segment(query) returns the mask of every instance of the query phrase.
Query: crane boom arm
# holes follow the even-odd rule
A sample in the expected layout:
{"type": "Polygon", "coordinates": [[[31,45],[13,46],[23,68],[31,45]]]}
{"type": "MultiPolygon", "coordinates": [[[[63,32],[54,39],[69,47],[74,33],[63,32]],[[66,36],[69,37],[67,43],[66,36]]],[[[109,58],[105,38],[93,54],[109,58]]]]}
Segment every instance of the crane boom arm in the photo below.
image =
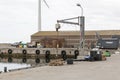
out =
{"type": "Polygon", "coordinates": [[[61,20],[57,20],[58,23],[62,23],[71,24],[78,25],[80,24],[76,22],[72,22],[61,20]]]}
{"type": "Polygon", "coordinates": [[[75,18],[70,18],[61,20],[57,20],[57,23],[63,23],[70,24],[79,25],[79,17],[73,17],[75,18]],[[78,22],[71,22],[67,20],[73,20],[74,19],[78,19],[78,22]]]}

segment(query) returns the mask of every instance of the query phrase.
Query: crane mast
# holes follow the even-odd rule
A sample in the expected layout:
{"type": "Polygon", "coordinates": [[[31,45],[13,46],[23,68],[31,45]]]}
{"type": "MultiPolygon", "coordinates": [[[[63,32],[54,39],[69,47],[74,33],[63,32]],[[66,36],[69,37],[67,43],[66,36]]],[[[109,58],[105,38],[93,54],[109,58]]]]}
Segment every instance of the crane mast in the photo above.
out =
{"type": "Polygon", "coordinates": [[[61,23],[70,24],[76,25],[80,26],[80,48],[84,48],[84,39],[85,33],[84,35],[85,30],[84,32],[85,27],[84,29],[85,24],[84,26],[85,21],[85,17],[83,16],[77,16],[79,17],[75,17],[61,20],[57,20],[57,24],[61,23]],[[67,20],[74,20],[72,19],[77,19],[77,22],[72,22],[67,20]]]}

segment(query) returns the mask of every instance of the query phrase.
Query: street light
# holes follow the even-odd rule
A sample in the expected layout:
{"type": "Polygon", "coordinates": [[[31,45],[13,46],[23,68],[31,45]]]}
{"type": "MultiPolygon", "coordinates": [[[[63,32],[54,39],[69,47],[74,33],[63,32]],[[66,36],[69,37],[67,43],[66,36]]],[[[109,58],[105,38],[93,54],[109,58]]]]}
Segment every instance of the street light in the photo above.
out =
{"type": "Polygon", "coordinates": [[[78,3],[77,6],[79,6],[81,9],[81,16],[83,16],[83,9],[81,5],[81,4],[78,3]]]}

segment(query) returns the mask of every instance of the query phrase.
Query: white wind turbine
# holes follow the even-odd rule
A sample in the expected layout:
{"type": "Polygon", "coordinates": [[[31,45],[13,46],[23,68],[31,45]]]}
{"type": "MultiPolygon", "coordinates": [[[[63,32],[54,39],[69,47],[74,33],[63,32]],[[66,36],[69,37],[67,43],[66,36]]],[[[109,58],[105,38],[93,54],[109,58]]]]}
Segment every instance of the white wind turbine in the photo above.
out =
{"type": "MultiPolygon", "coordinates": [[[[41,4],[42,0],[38,0],[38,31],[41,31],[41,4]]],[[[49,8],[49,6],[45,0],[43,0],[47,7],[49,8]]]]}

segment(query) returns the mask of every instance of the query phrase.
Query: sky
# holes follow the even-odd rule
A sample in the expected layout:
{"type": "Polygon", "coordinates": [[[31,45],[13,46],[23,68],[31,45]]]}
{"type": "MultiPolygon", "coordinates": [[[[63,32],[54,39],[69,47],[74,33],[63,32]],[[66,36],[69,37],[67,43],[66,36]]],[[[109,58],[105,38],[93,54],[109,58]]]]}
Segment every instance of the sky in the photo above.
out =
{"type": "MultiPolygon", "coordinates": [[[[55,25],[57,20],[59,20],[69,18],[76,17],[81,15],[81,8],[75,5],[78,3],[83,7],[83,14],[85,17],[85,30],[120,30],[120,9],[119,11],[120,5],[119,6],[120,2],[119,0],[46,0],[50,8],[48,8],[42,0],[42,5],[41,3],[42,9],[42,31],[55,31],[55,25]]],[[[10,43],[22,41],[25,42],[30,42],[30,36],[38,31],[38,0],[0,0],[0,43],[10,43]]],[[[79,30],[79,26],[67,24],[61,24],[61,29],[59,30],[75,30],[73,31],[79,30]]]]}

